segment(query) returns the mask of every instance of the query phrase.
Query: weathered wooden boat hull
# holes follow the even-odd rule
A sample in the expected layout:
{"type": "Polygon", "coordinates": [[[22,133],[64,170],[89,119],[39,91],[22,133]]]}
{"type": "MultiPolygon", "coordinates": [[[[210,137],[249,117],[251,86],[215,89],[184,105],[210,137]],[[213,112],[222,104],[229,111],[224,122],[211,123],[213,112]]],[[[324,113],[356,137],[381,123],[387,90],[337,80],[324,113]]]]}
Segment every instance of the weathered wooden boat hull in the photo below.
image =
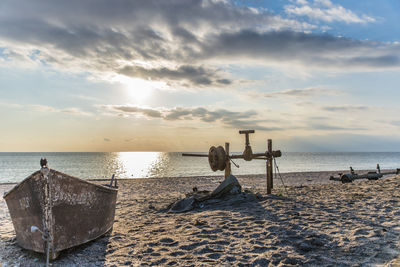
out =
{"type": "Polygon", "coordinates": [[[114,220],[117,195],[117,190],[85,181],[57,171],[46,168],[34,173],[19,184],[4,196],[6,201],[15,230],[18,244],[24,248],[38,252],[45,253],[47,248],[47,242],[43,237],[42,232],[49,236],[52,259],[59,251],[82,244],[100,237],[112,228],[114,220]],[[36,226],[41,231],[31,232],[31,226],[36,226]]]}

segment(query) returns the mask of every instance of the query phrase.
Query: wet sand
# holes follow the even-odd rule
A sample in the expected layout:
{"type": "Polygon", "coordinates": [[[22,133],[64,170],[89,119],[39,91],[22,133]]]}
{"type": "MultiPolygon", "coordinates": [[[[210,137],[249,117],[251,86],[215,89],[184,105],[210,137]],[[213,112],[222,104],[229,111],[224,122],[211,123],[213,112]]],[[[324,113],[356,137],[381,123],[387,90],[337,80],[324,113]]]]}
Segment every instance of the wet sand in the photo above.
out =
{"type": "MultiPolygon", "coordinates": [[[[58,259],[53,262],[51,266],[174,266],[249,266],[357,266],[396,265],[396,258],[400,253],[400,177],[385,177],[377,181],[363,180],[348,184],[328,181],[331,172],[284,174],[284,181],[289,185],[286,193],[279,179],[275,179],[273,194],[267,197],[265,176],[259,175],[237,176],[245,192],[239,195],[221,200],[210,201],[202,207],[186,213],[172,214],[167,212],[167,207],[174,201],[184,197],[195,186],[200,190],[212,190],[222,181],[222,177],[159,178],[120,181],[115,221],[113,230],[110,234],[90,243],[62,252],[58,259]]],[[[17,244],[5,202],[3,199],[0,203],[0,261],[3,266],[44,266],[45,260],[42,255],[21,249],[17,244]]],[[[0,194],[14,186],[2,184],[0,188],[0,194]]]]}

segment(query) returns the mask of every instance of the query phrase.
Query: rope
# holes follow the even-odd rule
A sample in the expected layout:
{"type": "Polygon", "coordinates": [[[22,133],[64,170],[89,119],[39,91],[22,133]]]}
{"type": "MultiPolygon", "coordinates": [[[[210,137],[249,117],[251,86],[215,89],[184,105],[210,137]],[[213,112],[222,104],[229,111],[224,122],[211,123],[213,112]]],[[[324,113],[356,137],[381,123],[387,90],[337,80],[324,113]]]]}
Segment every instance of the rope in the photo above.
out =
{"type": "Polygon", "coordinates": [[[289,194],[287,190],[287,188],[283,180],[281,173],[280,173],[278,165],[277,165],[275,157],[273,157],[274,164],[274,168],[275,176],[277,172],[278,172],[280,179],[287,195],[289,196],[289,194]]]}
{"type": "Polygon", "coordinates": [[[235,163],[232,159],[229,160],[233,163],[235,167],[239,168],[239,165],[235,163]]]}

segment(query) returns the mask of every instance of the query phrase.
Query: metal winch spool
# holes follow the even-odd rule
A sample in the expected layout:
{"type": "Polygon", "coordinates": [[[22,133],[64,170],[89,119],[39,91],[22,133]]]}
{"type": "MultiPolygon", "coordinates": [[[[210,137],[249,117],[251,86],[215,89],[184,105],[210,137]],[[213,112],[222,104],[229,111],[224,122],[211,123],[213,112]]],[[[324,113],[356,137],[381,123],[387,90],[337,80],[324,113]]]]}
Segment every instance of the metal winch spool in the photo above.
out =
{"type": "Polygon", "coordinates": [[[226,167],[227,156],[226,153],[225,149],[221,146],[215,147],[216,146],[212,146],[211,148],[210,146],[208,157],[209,164],[211,168],[214,172],[218,170],[223,171],[226,167]]]}

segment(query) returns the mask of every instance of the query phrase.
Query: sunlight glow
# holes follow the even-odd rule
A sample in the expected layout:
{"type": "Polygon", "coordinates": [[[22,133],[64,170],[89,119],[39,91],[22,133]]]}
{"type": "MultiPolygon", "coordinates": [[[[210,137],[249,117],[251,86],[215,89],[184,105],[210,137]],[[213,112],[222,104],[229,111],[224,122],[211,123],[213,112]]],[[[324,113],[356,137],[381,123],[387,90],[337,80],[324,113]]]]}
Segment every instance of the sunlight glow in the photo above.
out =
{"type": "Polygon", "coordinates": [[[113,80],[117,82],[121,83],[133,100],[134,100],[138,103],[140,103],[149,98],[152,94],[155,88],[156,89],[164,89],[167,85],[163,82],[147,80],[142,79],[138,78],[133,78],[122,75],[116,75],[113,80]]]}

